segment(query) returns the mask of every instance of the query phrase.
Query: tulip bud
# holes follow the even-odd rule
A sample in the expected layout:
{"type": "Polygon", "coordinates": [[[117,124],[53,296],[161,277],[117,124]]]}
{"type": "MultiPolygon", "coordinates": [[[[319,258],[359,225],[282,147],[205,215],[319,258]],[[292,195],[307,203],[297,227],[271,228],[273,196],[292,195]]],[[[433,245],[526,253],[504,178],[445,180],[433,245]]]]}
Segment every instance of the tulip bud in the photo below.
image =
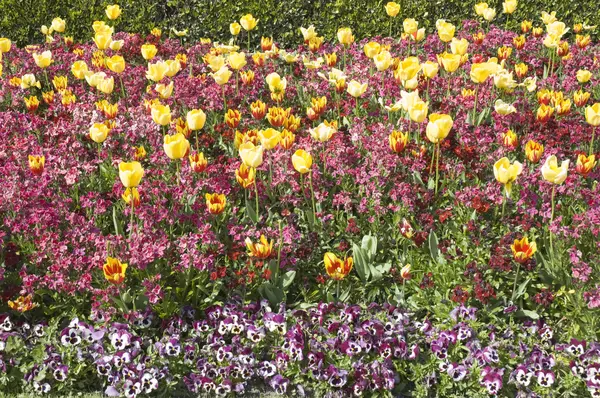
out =
{"type": "Polygon", "coordinates": [[[577,172],[584,177],[586,177],[593,170],[597,163],[594,154],[587,156],[584,154],[579,154],[577,158],[576,169],[577,172]]]}
{"type": "Polygon", "coordinates": [[[225,119],[224,117],[225,122],[230,128],[234,129],[240,124],[241,118],[241,114],[238,110],[230,109],[229,109],[225,115],[225,119]]]}
{"type": "Polygon", "coordinates": [[[207,165],[207,161],[204,156],[204,155],[201,151],[200,153],[196,153],[189,155],[190,166],[194,172],[199,173],[203,172],[206,169],[207,165]]]}
{"type": "Polygon", "coordinates": [[[29,155],[28,157],[28,161],[30,170],[34,175],[39,176],[43,173],[45,164],[45,156],[41,155],[29,155]]]}
{"type": "Polygon", "coordinates": [[[136,208],[140,205],[141,201],[140,202],[140,197],[138,189],[136,187],[132,187],[130,188],[126,188],[125,192],[122,194],[122,198],[127,205],[131,206],[131,202],[133,199],[133,207],[136,208]]]}
{"type": "Polygon", "coordinates": [[[226,199],[225,195],[216,193],[212,194],[207,193],[205,194],[206,204],[207,208],[210,214],[216,215],[220,214],[224,211],[226,204],[226,199]]]}
{"type": "Polygon", "coordinates": [[[412,278],[411,271],[411,265],[409,264],[405,264],[407,265],[403,266],[400,272],[401,278],[405,280],[409,280],[412,278]]]}
{"type": "Polygon", "coordinates": [[[237,182],[245,189],[247,189],[253,185],[255,181],[256,169],[251,167],[249,167],[242,163],[235,173],[237,182]]]}
{"type": "Polygon", "coordinates": [[[503,135],[503,145],[508,148],[513,149],[515,149],[518,145],[518,137],[513,131],[509,129],[503,135]]]}
{"type": "Polygon", "coordinates": [[[281,135],[281,140],[280,138],[279,145],[284,149],[289,150],[292,146],[295,141],[295,136],[293,133],[286,129],[284,129],[281,135]]]}
{"type": "Polygon", "coordinates": [[[404,150],[407,145],[408,141],[408,134],[400,131],[393,131],[389,136],[389,146],[392,151],[396,153],[400,153],[404,150]]]}

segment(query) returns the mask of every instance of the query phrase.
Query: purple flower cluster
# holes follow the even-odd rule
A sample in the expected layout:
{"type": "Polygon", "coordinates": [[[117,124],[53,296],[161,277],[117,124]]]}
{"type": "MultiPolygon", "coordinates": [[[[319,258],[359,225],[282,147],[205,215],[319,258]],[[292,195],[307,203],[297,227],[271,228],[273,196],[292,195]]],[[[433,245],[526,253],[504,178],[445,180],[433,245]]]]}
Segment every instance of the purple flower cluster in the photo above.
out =
{"type": "Polygon", "coordinates": [[[460,306],[453,309],[447,319],[424,317],[393,306],[372,304],[366,308],[355,305],[322,304],[306,309],[287,310],[282,304],[276,311],[266,301],[243,306],[237,304],[215,305],[206,309],[198,320],[194,310],[184,309],[178,317],[159,323],[152,314],[145,313],[127,323],[108,322],[92,317],[88,323],[75,318],[64,325],[17,323],[5,314],[0,319],[0,369],[4,376],[0,380],[6,386],[42,394],[63,389],[65,385],[102,389],[109,396],[138,397],[167,391],[215,396],[271,391],[281,395],[295,393],[301,396],[345,397],[409,392],[425,389],[443,394],[448,389],[463,391],[469,388],[491,396],[540,397],[555,391],[569,389],[584,395],[600,396],[600,344],[573,339],[568,343],[555,342],[552,328],[542,322],[508,325],[503,329],[489,326],[474,308],[460,306]],[[13,369],[25,369],[22,380],[15,379],[13,369]]]}

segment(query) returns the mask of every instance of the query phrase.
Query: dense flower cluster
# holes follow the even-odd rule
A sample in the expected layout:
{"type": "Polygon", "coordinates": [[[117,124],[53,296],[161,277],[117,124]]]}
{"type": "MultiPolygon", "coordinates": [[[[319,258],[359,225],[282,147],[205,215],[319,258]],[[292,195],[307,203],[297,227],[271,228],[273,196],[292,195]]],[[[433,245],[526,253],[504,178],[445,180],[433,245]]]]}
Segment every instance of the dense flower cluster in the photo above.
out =
{"type": "Polygon", "coordinates": [[[355,305],[320,304],[305,310],[287,310],[282,306],[274,311],[267,301],[242,306],[235,303],[207,308],[203,319],[197,320],[194,309],[184,309],[180,315],[159,324],[151,312],[136,313],[126,323],[106,322],[94,313],[89,322],[76,318],[63,325],[16,323],[7,314],[0,317],[1,369],[13,378],[15,368],[24,373],[25,390],[40,393],[63,391],[69,386],[86,379],[86,383],[101,385],[108,396],[133,397],[167,391],[172,394],[187,392],[215,396],[272,391],[281,395],[294,393],[300,396],[343,397],[399,394],[412,389],[418,392],[435,391],[443,397],[451,389],[462,392],[472,390],[493,395],[526,397],[547,396],[552,389],[566,388],[575,395],[587,390],[594,396],[600,396],[600,343],[572,340],[564,343],[554,340],[552,328],[542,322],[531,322],[517,327],[495,328],[479,322],[476,308],[459,306],[451,310],[447,319],[432,321],[392,306],[372,304],[365,308],[355,305]]]}
{"type": "MultiPolygon", "coordinates": [[[[3,354],[5,366],[19,367],[30,389],[76,388],[70,381],[88,377],[94,365],[109,394],[134,395],[183,386],[193,393],[232,393],[264,385],[282,394],[290,389],[343,396],[369,391],[421,394],[436,386],[442,396],[454,388],[465,396],[475,387],[492,395],[508,389],[520,396],[543,396],[559,377],[562,388],[600,394],[596,377],[598,345],[577,342],[577,352],[556,342],[596,340],[600,294],[600,208],[597,128],[600,124],[598,44],[591,40],[595,27],[579,24],[569,28],[553,13],[543,12],[539,19],[522,22],[520,32],[506,31],[491,23],[501,17],[486,2],[475,5],[476,20],[465,20],[460,27],[439,19],[433,32],[426,32],[415,18],[405,18],[399,32],[359,40],[348,27],[340,27],[336,38],[324,38],[311,26],[299,29],[305,43],[294,49],[281,49],[274,38],[259,37],[260,22],[248,14],[230,25],[231,42],[187,42],[185,31],[153,29],[147,37],[117,31],[121,8],[112,5],[94,25],[90,43],[74,43],[60,17],[42,29],[46,43],[17,49],[8,38],[0,38],[0,219],[0,289],[6,350],[31,349],[32,361],[3,354]],[[13,325],[43,317],[47,324],[14,332],[13,325]],[[265,304],[244,306],[265,299],[272,307],[313,308],[305,311],[269,311],[265,304]],[[92,310],[92,323],[75,320],[64,326],[64,316],[82,318],[92,310]],[[215,307],[215,303],[234,302],[239,306],[215,307]]],[[[400,6],[390,1],[384,9],[391,21],[399,15],[400,6]]],[[[509,18],[518,2],[505,0],[501,18],[509,18]]]]}

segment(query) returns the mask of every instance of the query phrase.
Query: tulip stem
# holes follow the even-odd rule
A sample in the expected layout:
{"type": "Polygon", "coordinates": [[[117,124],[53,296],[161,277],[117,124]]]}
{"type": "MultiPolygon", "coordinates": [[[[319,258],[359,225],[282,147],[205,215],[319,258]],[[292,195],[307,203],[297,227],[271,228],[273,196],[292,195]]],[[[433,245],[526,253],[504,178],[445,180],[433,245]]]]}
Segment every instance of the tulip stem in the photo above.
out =
{"type": "Polygon", "coordinates": [[[224,111],[227,112],[227,103],[225,93],[225,89],[224,85],[220,86],[222,87],[222,91],[224,106],[224,111]]]}
{"type": "Polygon", "coordinates": [[[46,69],[44,69],[44,72],[45,80],[49,90],[51,89],[51,87],[49,81],[48,75],[46,69]]]}
{"type": "Polygon", "coordinates": [[[435,191],[436,196],[438,191],[439,171],[439,167],[440,149],[440,145],[438,141],[437,146],[436,167],[435,191]]]}
{"type": "Polygon", "coordinates": [[[589,154],[588,156],[591,156],[593,154],[593,150],[595,134],[596,127],[594,125],[593,127],[591,141],[590,143],[589,154]]]}
{"type": "Polygon", "coordinates": [[[121,87],[122,95],[123,98],[126,102],[125,96],[126,98],[126,93],[123,81],[121,74],[119,74],[119,78],[121,87]]]}
{"type": "Polygon", "coordinates": [[[239,70],[237,70],[236,73],[236,97],[238,96],[239,92],[239,70]]]}
{"type": "Polygon", "coordinates": [[[313,186],[312,175],[312,169],[309,173],[309,180],[311,192],[312,206],[313,214],[315,222],[317,218],[316,213],[315,198],[313,186]]]}
{"type": "Polygon", "coordinates": [[[258,179],[258,172],[256,172],[255,181],[254,180],[255,196],[255,203],[256,217],[258,223],[259,217],[259,204],[258,189],[257,185],[258,179]]]}
{"type": "Polygon", "coordinates": [[[553,240],[553,234],[551,229],[550,229],[554,218],[555,204],[555,199],[556,185],[553,185],[551,196],[551,218],[549,226],[549,237],[550,251],[552,264],[554,265],[554,259],[553,240]]]}
{"type": "Polygon", "coordinates": [[[248,45],[247,49],[248,47],[248,52],[250,52],[250,30],[248,30],[248,45]]]}
{"type": "MultiPolygon", "coordinates": [[[[131,240],[134,224],[134,203],[133,190],[130,190],[131,213],[130,217],[130,221],[129,240],[131,240]]],[[[131,248],[131,244],[130,242],[130,246],[131,248]]]]}
{"type": "Polygon", "coordinates": [[[476,85],[474,99],[473,112],[472,121],[472,125],[475,125],[476,121],[477,104],[478,98],[478,91],[479,85],[476,85]]]}
{"type": "Polygon", "coordinates": [[[336,302],[337,302],[341,301],[339,300],[340,294],[339,295],[340,287],[340,282],[339,278],[336,282],[336,302]]]}
{"type": "Polygon", "coordinates": [[[502,206],[501,219],[505,218],[504,217],[506,204],[507,199],[503,194],[503,202],[502,206]]]}
{"type": "Polygon", "coordinates": [[[356,116],[358,116],[359,108],[358,101],[358,97],[355,97],[355,110],[356,116]]]}
{"type": "Polygon", "coordinates": [[[433,167],[436,155],[436,148],[434,145],[433,152],[429,169],[429,174],[432,174],[433,172],[433,167]]]}
{"type": "Polygon", "coordinates": [[[517,267],[514,281],[513,286],[511,297],[511,302],[514,302],[515,298],[515,293],[518,279],[520,268],[520,263],[517,263],[517,267]]]}
{"type": "Polygon", "coordinates": [[[346,70],[346,47],[347,46],[343,45],[343,69],[345,73],[346,70]]]}

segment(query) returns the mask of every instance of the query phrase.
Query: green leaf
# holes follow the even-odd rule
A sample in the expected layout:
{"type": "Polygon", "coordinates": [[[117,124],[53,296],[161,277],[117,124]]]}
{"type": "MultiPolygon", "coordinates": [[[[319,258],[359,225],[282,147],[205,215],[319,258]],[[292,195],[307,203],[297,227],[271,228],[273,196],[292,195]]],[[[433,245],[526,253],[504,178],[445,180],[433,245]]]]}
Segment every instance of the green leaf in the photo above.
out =
{"type": "Polygon", "coordinates": [[[123,232],[121,223],[119,222],[117,213],[116,208],[116,206],[113,206],[112,210],[113,226],[114,224],[115,233],[117,236],[119,235],[123,236],[123,232]]]}
{"type": "Polygon", "coordinates": [[[431,231],[429,235],[428,241],[430,254],[433,260],[437,262],[440,256],[440,254],[438,244],[438,239],[436,233],[435,235],[435,231],[431,231]]]}
{"type": "Polygon", "coordinates": [[[286,288],[290,286],[293,282],[295,278],[296,274],[296,271],[289,271],[285,273],[283,277],[283,287],[286,288]]]}
{"type": "Polygon", "coordinates": [[[377,250],[377,239],[375,236],[367,235],[365,236],[364,236],[361,243],[361,248],[366,252],[369,261],[373,261],[375,257],[377,250]]]}
{"type": "Polygon", "coordinates": [[[523,315],[532,319],[535,320],[539,319],[540,317],[538,313],[534,311],[530,310],[522,310],[518,312],[517,311],[517,315],[523,315]]]}
{"type": "Polygon", "coordinates": [[[258,216],[255,209],[255,203],[251,201],[246,198],[246,213],[249,217],[253,223],[257,223],[258,219],[258,216]]]}
{"type": "Polygon", "coordinates": [[[354,268],[359,276],[359,277],[363,283],[366,283],[368,279],[370,274],[369,269],[367,265],[367,261],[366,256],[363,249],[359,247],[353,243],[353,252],[354,268]]]}

